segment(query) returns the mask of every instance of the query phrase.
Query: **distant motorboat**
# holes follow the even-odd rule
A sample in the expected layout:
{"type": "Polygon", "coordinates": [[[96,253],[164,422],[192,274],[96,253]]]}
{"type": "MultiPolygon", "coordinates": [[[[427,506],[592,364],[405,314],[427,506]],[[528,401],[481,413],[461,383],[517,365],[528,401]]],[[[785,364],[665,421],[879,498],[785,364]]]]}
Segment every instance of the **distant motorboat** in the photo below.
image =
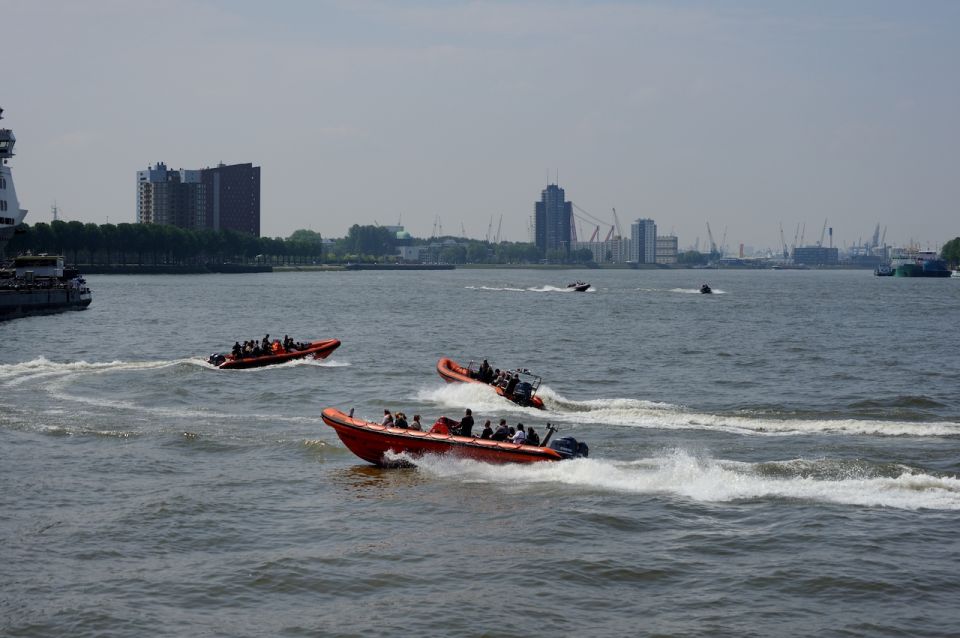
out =
{"type": "Polygon", "coordinates": [[[578,281],[567,284],[567,288],[579,292],[583,292],[590,288],[591,284],[584,282],[578,280],[578,281]]]}
{"type": "Polygon", "coordinates": [[[891,265],[885,264],[881,264],[876,267],[874,271],[875,276],[895,276],[895,269],[891,265]]]}
{"type": "Polygon", "coordinates": [[[708,284],[704,283],[704,285],[703,283],[698,291],[702,294],[712,294],[713,292],[711,288],[708,284]]]}

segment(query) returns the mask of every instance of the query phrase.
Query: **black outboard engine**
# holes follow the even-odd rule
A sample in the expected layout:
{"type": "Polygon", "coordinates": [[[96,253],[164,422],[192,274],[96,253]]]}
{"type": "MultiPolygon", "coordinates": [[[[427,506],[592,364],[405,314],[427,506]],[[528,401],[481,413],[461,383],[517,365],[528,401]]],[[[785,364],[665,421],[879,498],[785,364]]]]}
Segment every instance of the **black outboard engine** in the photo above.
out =
{"type": "Polygon", "coordinates": [[[514,389],[512,398],[515,402],[523,405],[529,403],[532,395],[532,385],[528,382],[520,382],[514,389]]]}
{"type": "Polygon", "coordinates": [[[211,354],[207,362],[215,366],[219,366],[225,362],[227,358],[223,354],[215,353],[216,354],[211,354]]]}
{"type": "Polygon", "coordinates": [[[563,437],[551,442],[549,447],[559,453],[565,459],[587,457],[589,450],[587,444],[582,442],[578,442],[574,437],[563,437]]]}

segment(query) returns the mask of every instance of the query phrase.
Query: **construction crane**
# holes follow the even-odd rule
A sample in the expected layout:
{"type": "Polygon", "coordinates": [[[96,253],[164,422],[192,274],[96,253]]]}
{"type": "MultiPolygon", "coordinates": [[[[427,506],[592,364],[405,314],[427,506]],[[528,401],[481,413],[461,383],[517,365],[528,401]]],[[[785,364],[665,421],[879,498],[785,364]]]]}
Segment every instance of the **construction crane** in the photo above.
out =
{"type": "Polygon", "coordinates": [[[875,248],[879,246],[880,226],[878,222],[875,229],[873,234],[872,243],[871,247],[875,248]]]}
{"type": "Polygon", "coordinates": [[[490,219],[488,226],[488,229],[486,235],[486,243],[490,243],[492,231],[492,225],[493,217],[491,214],[490,219]]]}
{"type": "Polygon", "coordinates": [[[719,245],[720,257],[723,257],[723,255],[725,251],[725,247],[727,232],[727,228],[725,225],[720,247],[719,245]]]}
{"type": "Polygon", "coordinates": [[[800,235],[800,246],[803,246],[803,243],[805,239],[805,222],[803,222],[803,223],[800,235]]]}
{"type": "Polygon", "coordinates": [[[880,244],[881,246],[885,246],[885,236],[887,231],[887,227],[885,226],[884,225],[881,241],[880,239],[880,244]]]}
{"type": "Polygon", "coordinates": [[[785,240],[782,222],[780,224],[780,238],[782,246],[783,257],[785,260],[789,258],[789,252],[788,247],[785,240]]]}
{"type": "Polygon", "coordinates": [[[597,225],[589,240],[590,243],[597,241],[599,237],[600,227],[601,226],[597,225]]]}
{"type": "Polygon", "coordinates": [[[614,221],[617,231],[617,236],[623,239],[623,235],[620,224],[615,208],[612,209],[614,221]]]}
{"type": "Polygon", "coordinates": [[[822,229],[819,241],[816,246],[822,247],[823,245],[824,240],[826,232],[828,220],[825,217],[825,220],[822,229]]]}
{"type": "Polygon", "coordinates": [[[710,222],[706,222],[706,226],[708,235],[710,250],[711,255],[718,252],[717,250],[717,246],[713,238],[712,232],[709,223],[710,222]]]}
{"type": "Polygon", "coordinates": [[[501,230],[503,215],[501,214],[498,224],[497,230],[495,238],[495,243],[498,244],[501,242],[501,230]]]}

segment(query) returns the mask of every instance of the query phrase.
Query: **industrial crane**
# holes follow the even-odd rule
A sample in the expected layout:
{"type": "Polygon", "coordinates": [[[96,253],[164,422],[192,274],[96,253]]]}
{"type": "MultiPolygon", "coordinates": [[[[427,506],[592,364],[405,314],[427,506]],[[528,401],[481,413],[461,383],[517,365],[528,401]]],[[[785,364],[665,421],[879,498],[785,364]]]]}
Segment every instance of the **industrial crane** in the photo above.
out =
{"type": "Polygon", "coordinates": [[[822,229],[819,241],[816,246],[822,247],[823,245],[824,240],[827,227],[828,220],[825,217],[825,220],[822,229]]]}
{"type": "Polygon", "coordinates": [[[710,227],[709,222],[706,222],[706,226],[709,240],[710,252],[712,254],[717,253],[717,246],[713,238],[712,232],[710,227]]]}
{"type": "Polygon", "coordinates": [[[788,247],[785,240],[782,222],[780,224],[780,236],[782,247],[783,256],[784,260],[789,259],[789,252],[788,247]]]}

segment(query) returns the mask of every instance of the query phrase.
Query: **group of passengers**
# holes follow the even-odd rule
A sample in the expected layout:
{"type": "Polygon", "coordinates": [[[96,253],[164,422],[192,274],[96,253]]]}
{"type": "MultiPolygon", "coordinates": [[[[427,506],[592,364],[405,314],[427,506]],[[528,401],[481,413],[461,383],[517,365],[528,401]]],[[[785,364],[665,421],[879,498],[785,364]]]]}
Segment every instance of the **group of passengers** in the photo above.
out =
{"type": "Polygon", "coordinates": [[[471,374],[472,377],[478,380],[503,389],[505,397],[511,397],[520,381],[519,376],[520,372],[529,373],[529,370],[517,370],[512,372],[507,370],[493,369],[485,358],[476,372],[471,374]]]}
{"type": "Polygon", "coordinates": [[[398,428],[422,431],[423,429],[419,413],[413,416],[412,422],[408,422],[406,415],[402,412],[398,411],[394,414],[385,408],[381,425],[398,428]]]}
{"type": "Polygon", "coordinates": [[[279,354],[286,352],[290,352],[304,349],[306,344],[296,342],[286,334],[282,340],[276,339],[271,341],[269,334],[266,334],[259,343],[255,340],[245,341],[242,346],[238,341],[233,345],[231,353],[235,359],[241,359],[245,358],[279,354]]]}
{"type": "Polygon", "coordinates": [[[541,444],[539,435],[532,426],[525,426],[519,422],[516,428],[507,425],[506,420],[501,418],[497,427],[494,431],[490,420],[486,420],[480,438],[485,439],[490,439],[496,441],[508,441],[521,444],[537,446],[541,444]]]}
{"type": "MultiPolygon", "coordinates": [[[[474,420],[471,409],[467,408],[459,423],[449,428],[445,427],[436,431],[467,437],[471,437],[496,441],[509,441],[515,443],[537,446],[541,445],[540,437],[533,427],[518,423],[517,427],[508,426],[505,419],[500,419],[498,427],[494,430],[489,419],[485,421],[483,428],[478,438],[473,434],[474,420]]],[[[423,431],[420,414],[413,415],[413,420],[409,424],[403,411],[394,413],[385,408],[381,426],[423,431]]]]}

